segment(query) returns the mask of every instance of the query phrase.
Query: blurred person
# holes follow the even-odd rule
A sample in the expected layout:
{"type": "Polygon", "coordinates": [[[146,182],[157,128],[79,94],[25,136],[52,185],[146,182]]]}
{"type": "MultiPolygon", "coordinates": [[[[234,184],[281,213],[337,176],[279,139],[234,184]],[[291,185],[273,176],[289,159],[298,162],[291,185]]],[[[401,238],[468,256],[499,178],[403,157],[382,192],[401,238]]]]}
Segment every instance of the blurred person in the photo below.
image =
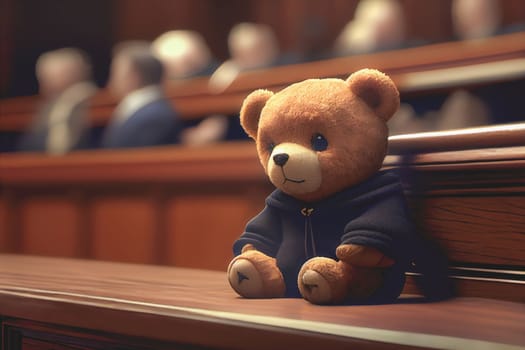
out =
{"type": "MultiPolygon", "coordinates": [[[[286,63],[282,58],[277,38],[272,28],[269,25],[244,22],[235,25],[230,31],[228,37],[228,49],[230,54],[230,58],[219,66],[209,79],[209,88],[212,93],[221,93],[229,87],[241,72],[249,70],[264,68],[286,63]]],[[[241,127],[237,116],[230,116],[227,120],[228,124],[225,138],[230,140],[247,139],[248,137],[241,127]]]]}
{"type": "Polygon", "coordinates": [[[228,47],[230,55],[230,59],[221,64],[218,69],[214,72],[210,79],[210,89],[214,92],[222,92],[233,82],[240,72],[255,69],[273,66],[280,63],[280,51],[277,39],[271,27],[267,25],[244,22],[236,25],[230,30],[228,38],[228,47]]]}
{"type": "Polygon", "coordinates": [[[463,40],[473,39],[487,37],[496,34],[500,28],[502,20],[502,11],[498,0],[453,0],[451,8],[451,14],[452,18],[453,30],[457,38],[463,40]]]}
{"type": "Polygon", "coordinates": [[[98,89],[92,81],[91,65],[87,56],[83,51],[73,48],[63,48],[57,50],[46,52],[39,57],[36,64],[36,74],[39,85],[39,92],[43,102],[29,129],[23,136],[19,145],[19,151],[39,151],[57,155],[64,154],[72,150],[86,147],[88,140],[89,121],[88,116],[88,108],[90,99],[98,89]]]}
{"type": "Polygon", "coordinates": [[[162,34],[153,41],[151,45],[153,52],[163,63],[167,71],[166,78],[176,80],[211,75],[218,65],[204,39],[198,32],[190,30],[172,30],[162,34]]]}
{"type": "Polygon", "coordinates": [[[180,130],[180,121],[176,112],[165,96],[162,86],[165,72],[163,65],[159,59],[154,56],[149,43],[137,42],[126,42],[117,46],[111,65],[108,87],[111,93],[120,99],[108,126],[107,126],[103,136],[102,144],[103,148],[118,148],[141,147],[177,143],[180,130]]]}
{"type": "Polygon", "coordinates": [[[399,48],[405,44],[406,40],[404,11],[398,0],[361,0],[358,4],[355,13],[354,18],[346,25],[337,38],[334,44],[334,54],[339,55],[358,54],[389,49],[399,48]]]}
{"type": "Polygon", "coordinates": [[[256,69],[257,68],[271,66],[278,60],[280,52],[278,42],[274,32],[269,25],[244,22],[236,25],[231,29],[228,38],[228,47],[233,62],[242,70],[256,69]]]}
{"type": "MultiPolygon", "coordinates": [[[[167,76],[171,81],[175,81],[203,76],[207,76],[211,75],[218,65],[204,39],[199,33],[189,30],[173,30],[162,34],[152,42],[152,49],[155,54],[163,63],[167,71],[167,76]]],[[[194,146],[207,144],[225,139],[228,129],[228,117],[223,115],[210,115],[201,120],[186,122],[180,136],[181,143],[188,145],[194,146]]]]}

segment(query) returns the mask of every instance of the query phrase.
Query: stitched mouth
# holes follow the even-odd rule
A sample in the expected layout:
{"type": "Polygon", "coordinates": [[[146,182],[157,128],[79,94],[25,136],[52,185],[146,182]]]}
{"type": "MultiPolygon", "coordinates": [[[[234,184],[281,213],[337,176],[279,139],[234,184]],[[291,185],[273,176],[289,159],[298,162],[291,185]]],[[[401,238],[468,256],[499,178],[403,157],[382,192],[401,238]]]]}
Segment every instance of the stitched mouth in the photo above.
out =
{"type": "Polygon", "coordinates": [[[301,184],[299,183],[304,183],[305,181],[304,179],[300,179],[300,180],[288,178],[285,173],[283,167],[281,167],[282,172],[284,179],[283,184],[284,184],[288,181],[294,183],[301,184]]]}
{"type": "Polygon", "coordinates": [[[283,184],[287,182],[288,181],[295,183],[299,183],[297,184],[302,183],[306,181],[303,179],[300,180],[290,179],[286,177],[285,176],[285,180],[284,178],[283,184]]]}

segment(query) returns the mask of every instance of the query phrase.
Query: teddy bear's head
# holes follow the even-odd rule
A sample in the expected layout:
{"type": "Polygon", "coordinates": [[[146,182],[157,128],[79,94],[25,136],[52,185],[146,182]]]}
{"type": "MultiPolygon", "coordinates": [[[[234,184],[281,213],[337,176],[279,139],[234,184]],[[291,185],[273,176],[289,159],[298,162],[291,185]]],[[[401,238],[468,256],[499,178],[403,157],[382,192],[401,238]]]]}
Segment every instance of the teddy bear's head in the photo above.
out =
{"type": "Polygon", "coordinates": [[[303,201],[317,201],[365,180],[377,171],[381,166],[387,151],[388,129],[386,123],[399,107],[399,93],[391,79],[379,71],[368,69],[363,69],[351,75],[347,80],[335,79],[310,79],[292,85],[275,94],[266,90],[253,91],[245,100],[240,113],[241,123],[244,129],[256,142],[259,158],[272,183],[284,192],[303,201]]]}

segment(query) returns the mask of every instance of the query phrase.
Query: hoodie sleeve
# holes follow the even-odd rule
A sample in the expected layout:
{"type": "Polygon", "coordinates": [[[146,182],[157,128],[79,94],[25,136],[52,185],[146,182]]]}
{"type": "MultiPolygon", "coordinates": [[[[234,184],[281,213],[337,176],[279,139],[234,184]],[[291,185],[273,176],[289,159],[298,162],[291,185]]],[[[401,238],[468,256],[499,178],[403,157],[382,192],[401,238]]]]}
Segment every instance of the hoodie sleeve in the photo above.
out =
{"type": "Polygon", "coordinates": [[[405,199],[401,187],[399,187],[399,191],[395,191],[387,193],[381,199],[367,203],[363,203],[362,214],[351,221],[345,227],[344,234],[341,239],[341,244],[353,244],[374,247],[389,257],[395,260],[405,260],[413,258],[408,255],[415,238],[416,238],[414,225],[410,219],[405,199]]]}
{"type": "Polygon", "coordinates": [[[282,240],[282,231],[279,214],[273,208],[266,206],[261,213],[260,213],[248,222],[244,232],[239,239],[234,242],[233,249],[234,255],[236,256],[240,254],[243,247],[247,244],[252,244],[256,249],[269,256],[275,257],[276,255],[282,240]]]}

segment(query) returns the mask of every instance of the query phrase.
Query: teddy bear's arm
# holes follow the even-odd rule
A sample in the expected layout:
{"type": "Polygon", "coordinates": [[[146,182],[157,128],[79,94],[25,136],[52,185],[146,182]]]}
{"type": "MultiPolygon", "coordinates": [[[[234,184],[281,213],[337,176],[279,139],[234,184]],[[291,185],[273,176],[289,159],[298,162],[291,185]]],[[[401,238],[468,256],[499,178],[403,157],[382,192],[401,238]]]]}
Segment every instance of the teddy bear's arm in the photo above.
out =
{"type": "Polygon", "coordinates": [[[248,222],[244,232],[239,239],[235,242],[233,248],[235,257],[248,249],[255,249],[271,257],[275,257],[276,255],[282,240],[282,231],[278,214],[274,212],[271,207],[266,206],[261,213],[260,213],[248,222]]]}
{"type": "Polygon", "coordinates": [[[364,262],[360,265],[390,266],[394,261],[403,260],[410,260],[413,253],[412,248],[413,242],[416,238],[414,225],[409,218],[405,200],[403,193],[400,191],[391,193],[377,201],[370,204],[364,213],[347,224],[341,240],[341,245],[337,253],[338,257],[349,262],[364,262]]]}
{"type": "Polygon", "coordinates": [[[401,191],[387,197],[370,207],[363,215],[349,223],[345,229],[345,233],[342,238],[342,243],[337,249],[336,253],[339,259],[358,266],[380,262],[380,255],[384,253],[383,263],[390,260],[401,265],[408,266],[409,263],[415,263],[416,269],[423,275],[417,282],[427,298],[432,299],[441,299],[450,297],[455,292],[448,274],[448,264],[447,257],[431,242],[418,235],[413,222],[411,221],[405,199],[401,191]],[[360,260],[366,264],[353,263],[360,260]]]}
{"type": "Polygon", "coordinates": [[[228,279],[233,289],[241,296],[251,298],[267,298],[280,297],[284,296],[286,289],[283,276],[277,265],[276,257],[282,238],[280,223],[281,221],[279,217],[270,207],[266,207],[262,212],[251,220],[247,225],[245,231],[235,243],[233,248],[235,257],[230,263],[228,270],[228,279]]]}
{"type": "Polygon", "coordinates": [[[394,260],[388,257],[376,248],[351,244],[342,244],[336,248],[336,254],[338,259],[356,266],[365,267],[379,267],[381,268],[388,267],[394,264],[394,260]]]}

